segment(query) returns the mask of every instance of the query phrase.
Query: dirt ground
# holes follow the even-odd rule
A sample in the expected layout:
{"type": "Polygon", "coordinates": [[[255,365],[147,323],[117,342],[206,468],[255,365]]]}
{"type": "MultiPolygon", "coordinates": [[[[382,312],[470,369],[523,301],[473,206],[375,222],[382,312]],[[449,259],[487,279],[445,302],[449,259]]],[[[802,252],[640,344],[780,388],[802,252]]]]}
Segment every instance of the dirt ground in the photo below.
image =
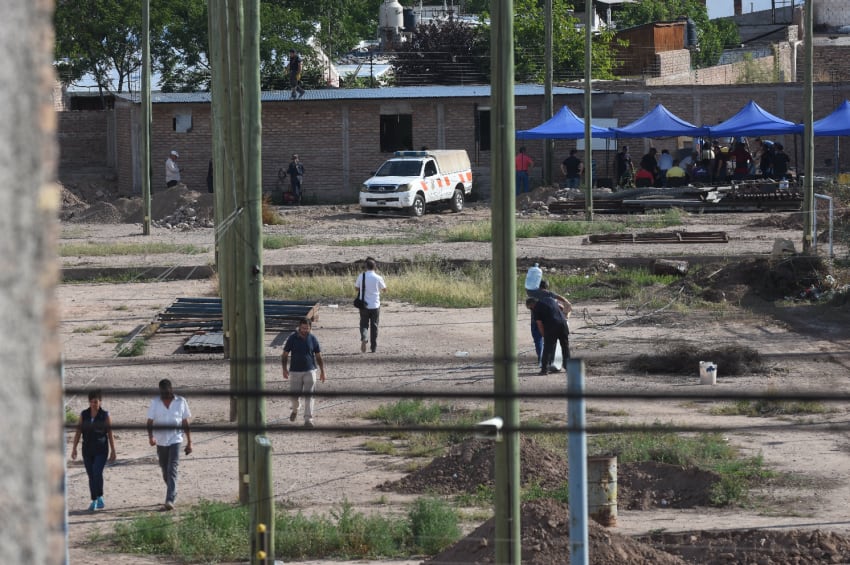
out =
{"type": "MultiPolygon", "coordinates": [[[[804,303],[780,308],[741,287],[733,266],[715,277],[727,281],[717,309],[680,312],[674,307],[652,312],[610,301],[578,303],[571,324],[571,354],[585,361],[588,391],[624,396],[588,400],[589,424],[673,424],[718,430],[746,456],[760,455],[779,478],[765,481],[745,507],[715,508],[699,495],[713,479],[680,468],[621,466],[619,510],[616,528],[590,527],[591,563],[850,563],[850,445],[847,403],[829,402],[826,414],[764,418],[718,415],[711,410],[723,404],[720,395],[740,393],[810,393],[845,395],[850,392],[848,307],[804,303]],[[745,344],[762,353],[766,371],[726,377],[720,364],[716,386],[700,385],[697,368],[672,375],[629,371],[626,364],[638,354],[653,353],[671,342],[695,347],[745,344]],[[661,398],[680,393],[697,399],[661,398]],[[648,396],[641,400],[625,398],[636,393],[648,396]]],[[[117,358],[111,336],[145,326],[178,297],[213,295],[214,281],[204,279],[124,284],[64,284],[58,289],[67,388],[137,389],[135,394],[106,393],[104,403],[117,427],[141,425],[158,379],[170,378],[192,409],[194,453],[181,461],[177,516],[199,499],[235,502],[238,496],[236,440],[232,434],[204,428],[229,423],[229,401],[202,393],[228,386],[228,365],[219,354],[184,353],[185,334],[156,334],[142,357],[117,358]]],[[[458,493],[492,478],[492,445],[471,441],[410,472],[407,459],[365,450],[366,433],[343,433],[342,428],[369,425],[365,412],[394,399],[342,395],[318,399],[315,430],[288,421],[289,404],[278,361],[285,335],[267,334],[265,376],[271,393],[266,409],[274,448],[274,490],[277,503],[302,512],[330,514],[345,499],[365,513],[398,513],[421,492],[458,493]]],[[[378,353],[360,354],[356,310],[348,303],[322,303],[314,331],[322,345],[329,374],[321,392],[487,393],[493,390],[491,309],[417,308],[394,299],[390,274],[378,353]]],[[[337,239],[393,237],[489,219],[488,206],[476,203],[460,214],[436,213],[419,218],[362,215],[353,205],[281,208],[284,224],[264,228],[264,233],[298,234],[306,239],[301,246],[265,252],[264,263],[308,269],[318,264],[350,264],[370,254],[385,262],[432,257],[489,260],[490,244],[458,243],[337,247],[337,239]]],[[[142,430],[120,429],[115,433],[119,461],[106,469],[106,510],[89,514],[86,475],[81,463],[68,460],[69,535],[71,563],[85,563],[95,558],[119,565],[169,563],[165,559],[114,554],[108,542],[113,526],[157,509],[165,497],[154,454],[142,430]]],[[[618,262],[655,257],[721,257],[748,262],[750,270],[767,264],[775,238],[801,239],[790,217],[756,225],[764,214],[688,215],[684,229],[691,231],[728,231],[729,243],[695,245],[586,245],[581,236],[517,241],[519,261],[539,260],[548,269],[571,269],[570,260],[616,269],[618,262]]],[[[74,222],[63,221],[61,244],[95,241],[192,243],[207,250],[197,255],[61,258],[65,269],[147,268],[210,264],[215,230],[188,224],[181,228],[155,227],[150,237],[142,236],[139,224],[74,222]]],[[[519,390],[545,394],[521,400],[521,418],[566,425],[565,373],[537,376],[525,310],[518,310],[519,390]]],[[[568,562],[567,508],[549,501],[523,505],[523,562],[546,565],[568,562]]],[[[439,556],[381,563],[493,563],[493,521],[464,524],[466,538],[439,556]]],[[[564,462],[524,439],[522,476],[550,484],[567,477],[564,462]]],[[[65,398],[72,411],[83,410],[86,398],[76,395],[65,398]]],[[[164,212],[186,194],[160,196],[164,212]]],[[[452,401],[458,407],[487,407],[483,400],[452,401]]],[[[303,561],[315,565],[333,561],[303,561]]]]}

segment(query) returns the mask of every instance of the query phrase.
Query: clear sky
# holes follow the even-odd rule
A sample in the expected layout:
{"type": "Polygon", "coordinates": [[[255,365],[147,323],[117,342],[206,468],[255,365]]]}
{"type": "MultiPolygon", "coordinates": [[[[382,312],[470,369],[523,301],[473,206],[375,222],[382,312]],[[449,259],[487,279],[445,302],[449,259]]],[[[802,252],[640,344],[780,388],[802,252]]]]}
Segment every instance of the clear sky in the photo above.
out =
{"type": "MultiPolygon", "coordinates": [[[[734,15],[734,0],[707,0],[706,4],[708,13],[710,19],[734,15]]],[[[772,6],[771,0],[742,0],[742,10],[744,14],[756,11],[770,10],[772,6]]],[[[775,0],[775,4],[777,8],[791,5],[791,0],[775,0]]],[[[805,0],[794,0],[794,5],[801,5],[805,0]]]]}

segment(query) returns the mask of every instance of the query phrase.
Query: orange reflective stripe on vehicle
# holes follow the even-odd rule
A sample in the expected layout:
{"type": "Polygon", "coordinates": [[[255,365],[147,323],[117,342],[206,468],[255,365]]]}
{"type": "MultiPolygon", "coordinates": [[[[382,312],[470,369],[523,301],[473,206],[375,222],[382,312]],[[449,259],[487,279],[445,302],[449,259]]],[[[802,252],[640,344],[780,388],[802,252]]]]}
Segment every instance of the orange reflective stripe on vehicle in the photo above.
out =
{"type": "Polygon", "coordinates": [[[423,180],[424,181],[420,181],[420,183],[422,187],[422,189],[426,191],[428,190],[428,186],[426,182],[423,180]]]}
{"type": "Polygon", "coordinates": [[[451,184],[451,182],[448,176],[446,177],[444,177],[445,182],[447,186],[451,184]]]}

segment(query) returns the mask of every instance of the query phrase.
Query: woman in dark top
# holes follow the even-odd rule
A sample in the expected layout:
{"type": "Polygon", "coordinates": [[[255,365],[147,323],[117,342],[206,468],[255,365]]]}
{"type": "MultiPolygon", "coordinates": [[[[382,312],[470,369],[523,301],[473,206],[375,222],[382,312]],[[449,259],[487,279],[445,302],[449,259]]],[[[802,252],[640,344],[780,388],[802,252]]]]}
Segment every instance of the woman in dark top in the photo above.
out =
{"type": "Polygon", "coordinates": [[[114,462],[116,458],[116,454],[110,416],[101,406],[102,399],[100,390],[89,391],[89,408],[82,411],[73,442],[71,458],[76,460],[77,454],[77,448],[81,435],[83,440],[82,449],[83,460],[89,480],[91,503],[88,509],[92,511],[103,509],[105,505],[103,498],[103,472],[107,461],[114,462]]]}

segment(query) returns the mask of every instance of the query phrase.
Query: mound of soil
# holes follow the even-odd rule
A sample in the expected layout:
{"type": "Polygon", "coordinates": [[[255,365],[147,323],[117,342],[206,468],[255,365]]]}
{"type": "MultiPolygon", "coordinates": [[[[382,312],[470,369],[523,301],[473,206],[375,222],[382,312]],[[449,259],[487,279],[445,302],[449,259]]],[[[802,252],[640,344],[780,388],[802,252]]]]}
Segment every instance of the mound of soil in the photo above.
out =
{"type": "Polygon", "coordinates": [[[617,500],[619,509],[640,510],[648,510],[654,508],[688,508],[711,505],[711,489],[721,478],[714,472],[656,462],[641,462],[618,464],[617,500]]]}
{"type": "MultiPolygon", "coordinates": [[[[528,565],[562,565],[569,562],[570,539],[569,534],[569,511],[567,505],[551,500],[541,499],[522,504],[520,513],[521,525],[522,563],[528,565]]],[[[588,546],[589,562],[593,565],[680,565],[686,563],[684,560],[629,537],[610,532],[593,522],[588,523],[588,546]]],[[[495,519],[490,519],[460,541],[427,561],[422,565],[488,564],[495,563],[495,519]]]]}
{"type": "MultiPolygon", "coordinates": [[[[491,441],[472,439],[452,447],[447,455],[437,457],[428,465],[396,481],[388,481],[377,487],[381,490],[412,494],[430,493],[445,494],[474,493],[479,485],[492,486],[494,482],[495,444],[491,441]]],[[[536,444],[533,439],[523,437],[520,442],[521,474],[521,485],[537,484],[544,488],[554,489],[562,485],[567,479],[567,464],[565,459],[536,444]]]]}

